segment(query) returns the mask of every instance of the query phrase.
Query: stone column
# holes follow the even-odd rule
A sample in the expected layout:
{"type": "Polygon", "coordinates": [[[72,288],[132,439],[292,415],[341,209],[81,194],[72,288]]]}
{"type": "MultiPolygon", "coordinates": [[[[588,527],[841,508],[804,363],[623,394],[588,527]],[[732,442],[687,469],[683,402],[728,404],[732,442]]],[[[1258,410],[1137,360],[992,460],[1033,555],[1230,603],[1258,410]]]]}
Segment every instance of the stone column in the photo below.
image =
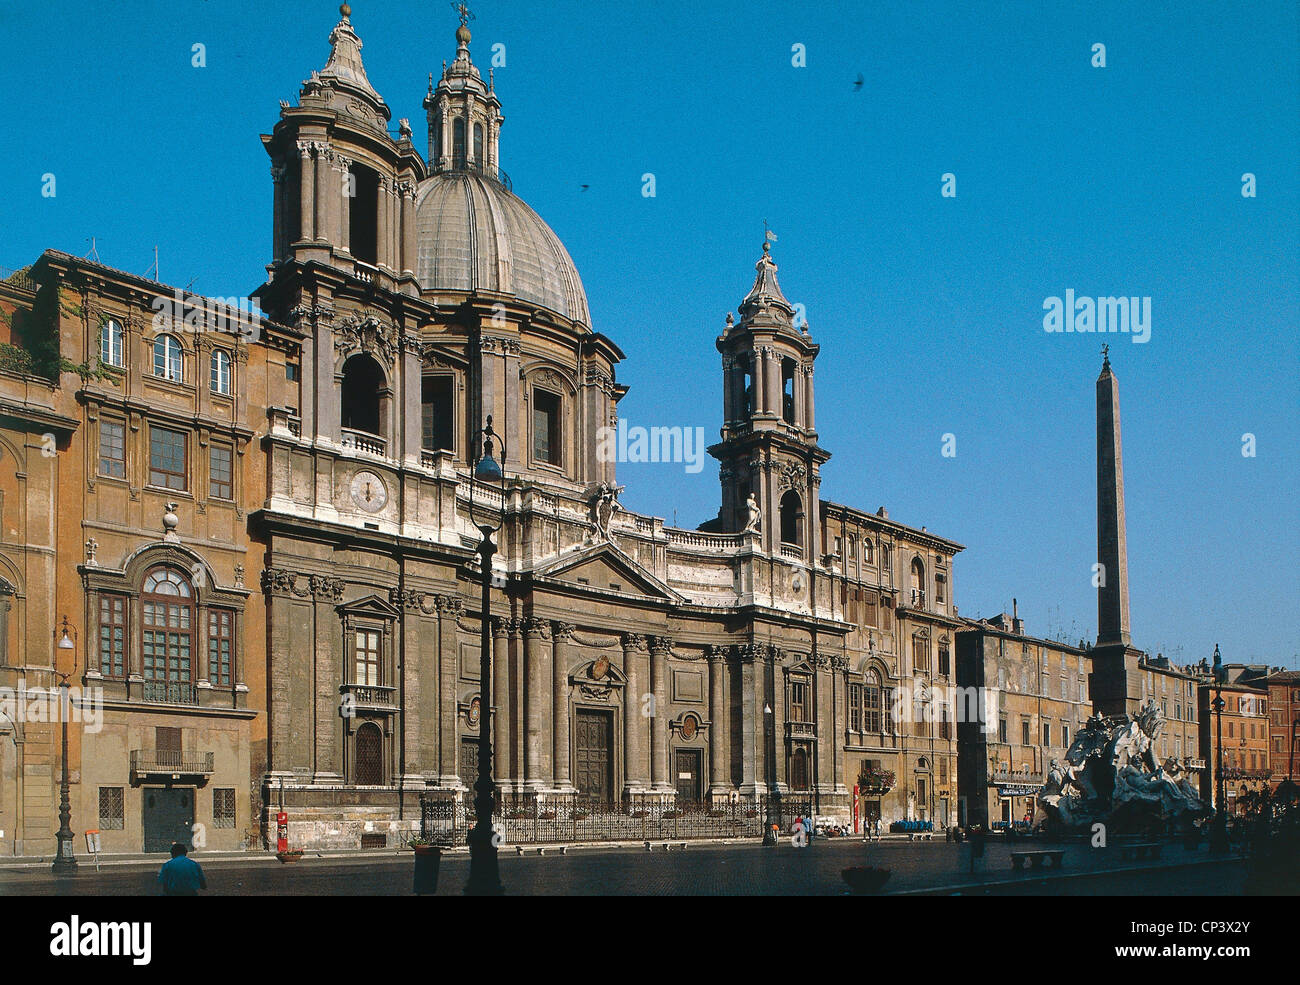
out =
{"type": "Polygon", "coordinates": [[[283,259],[287,251],[286,246],[285,219],[287,207],[285,185],[284,180],[288,169],[282,159],[276,157],[271,166],[271,173],[273,181],[273,241],[272,260],[283,259]]]}
{"type": "Polygon", "coordinates": [[[725,689],[727,646],[709,646],[706,651],[709,670],[709,704],[710,724],[708,733],[710,764],[710,798],[726,799],[729,792],[729,732],[728,699],[725,689]]]}
{"type": "Polygon", "coordinates": [[[811,363],[805,366],[803,372],[805,384],[805,414],[803,426],[808,430],[815,430],[814,368],[811,363]]]}
{"type": "Polygon", "coordinates": [[[459,785],[459,765],[456,744],[456,682],[459,658],[459,643],[457,623],[463,609],[463,601],[456,596],[440,595],[435,599],[438,614],[437,677],[440,683],[437,726],[439,738],[439,782],[442,787],[453,787],[459,785]]]}
{"type": "Polygon", "coordinates": [[[757,644],[744,644],[739,649],[739,669],[741,686],[740,703],[741,725],[741,794],[745,796],[763,795],[766,791],[765,763],[766,752],[763,744],[764,714],[764,705],[756,658],[759,648],[757,644]]]}
{"type": "Polygon", "coordinates": [[[334,176],[337,184],[332,193],[337,195],[339,200],[337,230],[337,245],[341,251],[350,253],[350,213],[355,200],[355,188],[350,170],[351,162],[342,156],[337,156],[337,172],[334,176]]]}
{"type": "Polygon", "coordinates": [[[769,722],[773,733],[768,746],[773,749],[773,779],[779,790],[783,792],[788,789],[787,776],[787,763],[784,716],[786,695],[786,686],[783,666],[784,652],[777,647],[769,645],[765,648],[763,659],[766,677],[770,682],[769,699],[772,710],[769,722]]]}
{"type": "Polygon", "coordinates": [[[767,412],[779,419],[782,419],[782,405],[783,401],[782,390],[781,365],[779,355],[770,347],[764,347],[764,353],[767,412]]]}
{"type": "Polygon", "coordinates": [[[554,787],[563,791],[572,791],[570,764],[570,724],[568,703],[569,693],[568,673],[569,665],[569,645],[575,626],[562,622],[552,622],[552,634],[553,704],[552,702],[554,787]]]}
{"type": "Polygon", "coordinates": [[[674,788],[669,779],[668,745],[669,697],[667,677],[668,671],[667,661],[671,650],[672,640],[665,637],[650,637],[651,667],[651,685],[654,696],[654,715],[651,720],[651,754],[653,787],[656,792],[671,792],[674,788]]]}
{"type": "Polygon", "coordinates": [[[415,195],[413,186],[408,182],[404,182],[401,187],[402,221],[402,251],[401,274],[406,275],[413,275],[417,259],[416,227],[415,218],[415,195]]]}
{"type": "Polygon", "coordinates": [[[513,620],[496,616],[493,620],[493,675],[492,688],[493,704],[492,719],[494,754],[494,772],[499,783],[514,776],[514,765],[509,744],[511,709],[509,695],[509,628],[513,620]]]}
{"type": "Polygon", "coordinates": [[[622,638],[623,670],[627,680],[624,699],[624,795],[644,793],[648,788],[646,720],[642,714],[642,696],[647,683],[642,668],[646,646],[645,638],[638,634],[624,634],[622,638]]]}
{"type": "MultiPolygon", "coordinates": [[[[343,582],[338,578],[312,575],[308,581],[315,606],[314,634],[315,652],[314,683],[315,702],[314,715],[314,756],[313,783],[340,783],[343,778],[343,765],[340,744],[339,687],[345,679],[339,647],[338,618],[335,608],[343,597],[343,582]]],[[[392,632],[384,632],[384,644],[391,652],[393,637],[392,632]]]]}
{"type": "Polygon", "coordinates": [[[300,225],[299,234],[299,241],[311,241],[315,234],[314,210],[315,188],[315,165],[312,152],[313,148],[312,142],[307,140],[298,140],[299,162],[300,225]]]}
{"type": "Polygon", "coordinates": [[[548,735],[549,713],[551,702],[550,691],[552,682],[551,657],[549,642],[549,629],[546,621],[535,617],[529,617],[524,620],[526,741],[525,746],[525,788],[535,793],[550,788],[552,779],[551,758],[552,750],[548,735]]]}

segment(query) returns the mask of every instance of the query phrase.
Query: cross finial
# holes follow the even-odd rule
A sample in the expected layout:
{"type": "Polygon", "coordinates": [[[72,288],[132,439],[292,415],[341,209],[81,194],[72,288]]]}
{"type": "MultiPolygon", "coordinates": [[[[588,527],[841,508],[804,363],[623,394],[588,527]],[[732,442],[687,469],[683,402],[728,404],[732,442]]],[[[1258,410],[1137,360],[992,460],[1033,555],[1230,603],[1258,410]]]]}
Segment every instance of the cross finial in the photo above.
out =
{"type": "Polygon", "coordinates": [[[1109,352],[1109,344],[1103,344],[1101,348],[1104,360],[1104,368],[1109,366],[1108,352],[1109,352]]]}
{"type": "Polygon", "coordinates": [[[475,19],[473,14],[464,2],[457,3],[452,1],[452,6],[459,16],[461,26],[467,26],[469,20],[475,19]]]}

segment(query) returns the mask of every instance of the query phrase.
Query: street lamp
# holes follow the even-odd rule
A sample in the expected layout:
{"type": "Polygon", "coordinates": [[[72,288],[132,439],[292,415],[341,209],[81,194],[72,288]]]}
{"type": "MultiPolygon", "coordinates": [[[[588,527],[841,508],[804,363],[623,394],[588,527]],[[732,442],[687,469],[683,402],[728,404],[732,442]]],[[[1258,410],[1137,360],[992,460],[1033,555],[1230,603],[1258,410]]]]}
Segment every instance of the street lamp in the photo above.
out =
{"type": "Polygon", "coordinates": [[[491,414],[480,434],[479,453],[470,480],[470,519],[482,534],[478,548],[481,579],[480,700],[477,776],[474,799],[476,822],[468,837],[470,852],[470,874],[465,889],[466,895],[502,895],[504,890],[500,881],[497,852],[492,824],[495,788],[492,772],[492,704],[491,683],[490,592],[492,580],[492,559],[496,551],[492,536],[504,525],[505,503],[505,478],[503,466],[506,458],[506,444],[503,436],[494,433],[491,414]],[[480,481],[488,485],[499,484],[501,491],[500,509],[495,524],[478,521],[475,516],[475,488],[480,481]],[[493,441],[500,443],[500,463],[493,456],[493,441]]]}
{"type": "Polygon", "coordinates": [[[51,869],[55,875],[70,875],[76,873],[77,865],[73,845],[74,835],[70,825],[71,816],[70,797],[70,777],[68,753],[68,723],[70,704],[70,678],[76,671],[76,632],[69,624],[65,613],[60,628],[54,632],[57,639],[56,649],[60,651],[71,651],[72,667],[67,673],[60,673],[62,733],[61,753],[62,759],[59,818],[60,826],[57,835],[57,852],[51,869]]]}
{"type": "Polygon", "coordinates": [[[1215,699],[1212,706],[1217,713],[1216,766],[1216,786],[1215,803],[1216,811],[1210,845],[1211,852],[1226,853],[1228,849],[1224,803],[1225,798],[1222,741],[1222,716],[1225,703],[1221,695],[1221,690],[1226,677],[1226,669],[1222,663],[1219,647],[1217,643],[1213,656],[1213,673],[1215,681],[1215,699]]]}

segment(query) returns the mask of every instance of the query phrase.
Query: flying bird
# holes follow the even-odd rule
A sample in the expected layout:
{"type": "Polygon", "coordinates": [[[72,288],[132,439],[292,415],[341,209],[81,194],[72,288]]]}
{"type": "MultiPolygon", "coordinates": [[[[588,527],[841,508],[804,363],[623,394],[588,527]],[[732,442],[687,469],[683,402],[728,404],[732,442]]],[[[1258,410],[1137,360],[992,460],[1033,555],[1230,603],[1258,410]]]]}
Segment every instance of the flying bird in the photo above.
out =
{"type": "Polygon", "coordinates": [[[854,83],[854,87],[855,91],[861,91],[864,85],[865,80],[863,75],[859,73],[854,83]]]}
{"type": "Polygon", "coordinates": [[[584,192],[589,189],[589,185],[587,184],[583,184],[580,189],[584,192]]]}

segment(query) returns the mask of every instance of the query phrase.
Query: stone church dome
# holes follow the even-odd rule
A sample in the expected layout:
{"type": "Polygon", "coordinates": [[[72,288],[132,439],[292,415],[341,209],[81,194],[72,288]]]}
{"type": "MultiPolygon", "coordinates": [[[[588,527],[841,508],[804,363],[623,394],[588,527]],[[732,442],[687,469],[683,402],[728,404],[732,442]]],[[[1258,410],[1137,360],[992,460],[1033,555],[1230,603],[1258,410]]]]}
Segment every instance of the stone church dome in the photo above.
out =
{"type": "Polygon", "coordinates": [[[590,326],[590,318],[585,293],[575,265],[558,237],[533,209],[498,182],[473,169],[442,171],[425,180],[418,191],[416,207],[416,277],[424,291],[485,291],[511,295],[544,307],[570,320],[590,326]]]}

